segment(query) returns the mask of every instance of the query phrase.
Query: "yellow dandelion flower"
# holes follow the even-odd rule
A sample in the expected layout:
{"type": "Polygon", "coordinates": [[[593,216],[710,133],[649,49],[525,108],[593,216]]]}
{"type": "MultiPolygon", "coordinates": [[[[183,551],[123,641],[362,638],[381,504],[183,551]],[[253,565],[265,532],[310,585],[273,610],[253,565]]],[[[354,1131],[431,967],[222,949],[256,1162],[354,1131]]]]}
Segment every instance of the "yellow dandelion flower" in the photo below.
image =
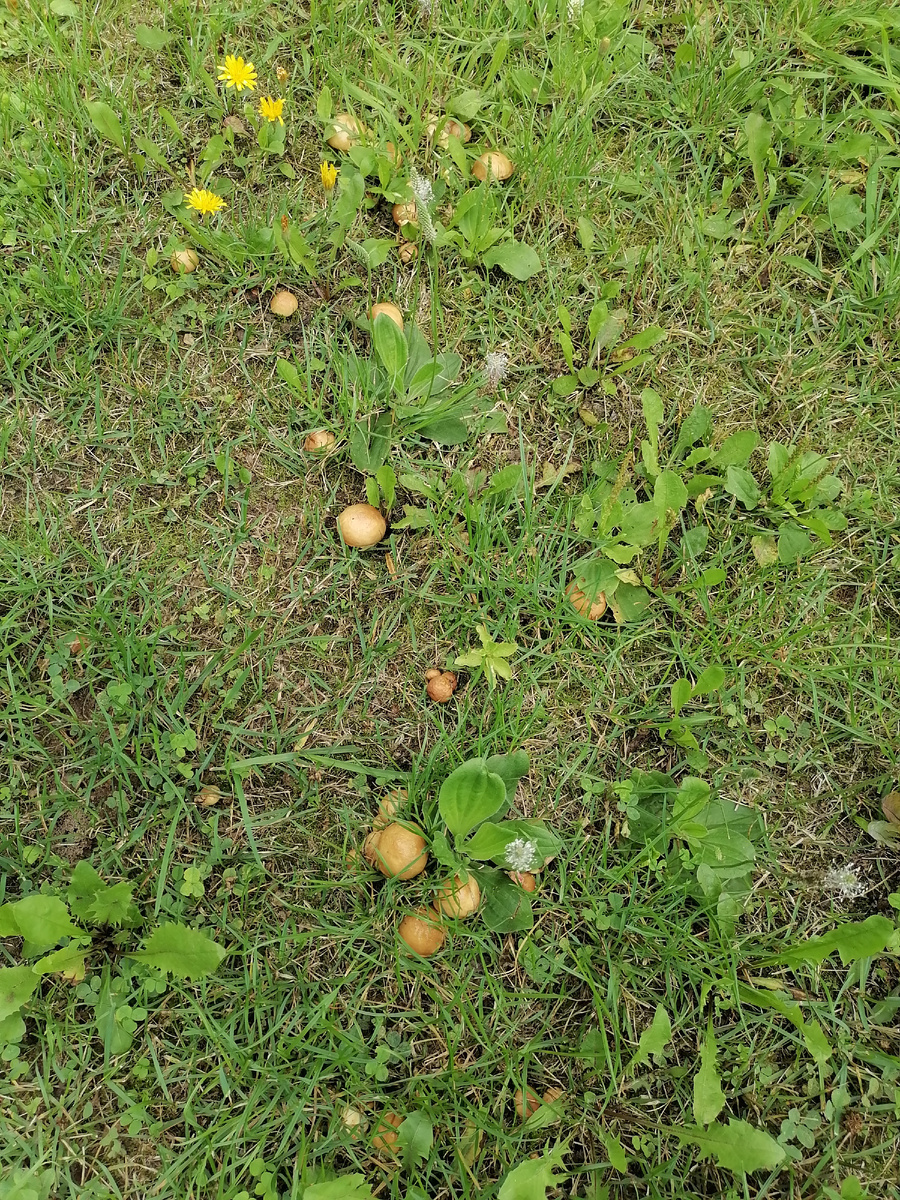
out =
{"type": "Polygon", "coordinates": [[[329,193],[333,190],[336,182],[338,171],[330,162],[324,161],[320,166],[322,185],[326,192],[329,193]]]}
{"type": "Polygon", "coordinates": [[[213,192],[205,189],[199,189],[195,187],[185,198],[185,203],[189,208],[193,208],[202,215],[213,214],[225,207],[225,201],[213,192]]]}
{"type": "Polygon", "coordinates": [[[260,98],[259,105],[259,111],[261,116],[268,121],[273,123],[277,122],[283,126],[284,122],[282,117],[282,113],[284,104],[284,99],[274,99],[270,96],[260,98]]]}
{"type": "Polygon", "coordinates": [[[226,89],[233,86],[238,93],[243,89],[253,90],[256,86],[257,76],[254,66],[252,62],[245,62],[243,58],[227,55],[224,64],[219,67],[219,80],[225,82],[226,89]]]}

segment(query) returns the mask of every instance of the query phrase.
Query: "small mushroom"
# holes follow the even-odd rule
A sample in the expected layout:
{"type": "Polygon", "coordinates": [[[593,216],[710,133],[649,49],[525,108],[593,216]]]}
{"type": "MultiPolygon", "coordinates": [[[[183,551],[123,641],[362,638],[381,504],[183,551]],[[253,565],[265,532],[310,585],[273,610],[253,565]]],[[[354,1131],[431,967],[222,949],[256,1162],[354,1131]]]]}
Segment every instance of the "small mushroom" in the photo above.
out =
{"type": "Polygon", "coordinates": [[[310,433],[304,441],[303,446],[304,450],[311,453],[319,453],[328,449],[335,444],[335,435],[328,431],[322,430],[318,430],[310,433]]]}
{"type": "Polygon", "coordinates": [[[170,259],[171,270],[177,274],[191,274],[196,270],[199,264],[199,256],[195,250],[191,248],[184,248],[173,252],[170,259]]]}
{"type": "Polygon", "coordinates": [[[381,836],[381,830],[374,830],[367,835],[363,845],[363,857],[373,866],[375,865],[377,848],[379,844],[381,836]]]}
{"type": "Polygon", "coordinates": [[[402,1117],[393,1112],[384,1112],[380,1118],[371,1142],[373,1148],[377,1151],[392,1151],[398,1140],[398,1130],[403,1121],[402,1117]]]}
{"type": "Polygon", "coordinates": [[[294,314],[298,307],[298,300],[292,293],[284,289],[280,289],[273,294],[270,304],[270,311],[275,315],[282,318],[287,318],[294,314]]]}
{"type": "Polygon", "coordinates": [[[399,308],[394,304],[390,302],[382,302],[373,305],[369,313],[369,317],[373,323],[380,314],[385,315],[396,324],[402,332],[404,325],[402,314],[399,308]]]}
{"type": "Polygon", "coordinates": [[[365,549],[375,545],[385,536],[386,522],[382,514],[373,506],[364,503],[352,505],[343,510],[337,519],[338,530],[344,542],[347,546],[365,549]]]}
{"type": "Polygon", "coordinates": [[[346,113],[340,113],[334,119],[330,127],[332,131],[326,142],[331,148],[345,153],[368,133],[366,126],[353,115],[346,113]]]}
{"type": "Polygon", "coordinates": [[[428,862],[428,853],[424,839],[419,832],[395,822],[388,825],[378,833],[374,846],[374,865],[384,876],[391,879],[408,880],[417,876],[425,870],[428,862]]]}
{"type": "Polygon", "coordinates": [[[458,685],[458,678],[455,672],[439,672],[435,675],[426,674],[427,683],[426,690],[428,697],[436,703],[445,703],[450,700],[458,685]]]}
{"type": "Polygon", "coordinates": [[[394,818],[407,801],[409,795],[405,789],[396,789],[383,797],[378,806],[378,811],[373,823],[374,830],[382,830],[392,823],[394,818]]]}
{"type": "Polygon", "coordinates": [[[522,1121],[526,1121],[540,1107],[541,1101],[540,1097],[531,1089],[524,1090],[520,1088],[515,1090],[514,1097],[514,1106],[517,1114],[522,1121]]]}
{"type": "Polygon", "coordinates": [[[386,156],[394,166],[398,166],[402,164],[402,154],[392,141],[387,141],[384,148],[386,156]]]}
{"type": "Polygon", "coordinates": [[[414,225],[418,225],[418,215],[416,205],[414,201],[408,201],[395,203],[392,208],[392,219],[399,228],[406,224],[414,225]]]}
{"type": "Polygon", "coordinates": [[[551,1104],[555,1103],[563,1098],[565,1094],[563,1090],[555,1087],[550,1087],[544,1093],[542,1098],[544,1104],[551,1104]]]}
{"type": "Polygon", "coordinates": [[[400,937],[410,950],[423,957],[430,957],[442,947],[446,939],[446,933],[435,910],[430,908],[423,908],[405,916],[401,922],[398,931],[400,937]]]}
{"type": "Polygon", "coordinates": [[[418,255],[418,248],[416,243],[408,241],[402,241],[398,248],[398,257],[403,265],[407,265],[415,260],[418,255]]]}
{"type": "Polygon", "coordinates": [[[437,905],[444,915],[457,919],[465,919],[471,916],[477,911],[481,897],[479,885],[472,874],[465,880],[460,875],[446,880],[440,887],[437,894],[437,905]]]}
{"type": "Polygon", "coordinates": [[[508,872],[507,874],[512,881],[520,886],[525,892],[532,893],[536,890],[537,882],[535,875],[529,872],[508,872]]]}
{"type": "Polygon", "coordinates": [[[437,132],[437,142],[444,149],[448,148],[450,136],[453,136],[463,143],[467,143],[471,140],[472,132],[469,126],[450,117],[444,118],[443,123],[439,117],[430,117],[426,129],[426,134],[429,140],[433,140],[437,132]],[[440,125],[440,132],[437,131],[440,125]]]}
{"type": "Polygon", "coordinates": [[[577,582],[573,578],[566,590],[566,594],[570,602],[577,612],[592,621],[598,620],[605,612],[607,608],[607,602],[605,593],[601,592],[592,599],[577,586],[577,582]]]}
{"type": "Polygon", "coordinates": [[[511,160],[501,151],[492,150],[485,152],[474,161],[472,167],[472,174],[482,182],[490,176],[495,181],[504,181],[512,175],[515,169],[511,160]]]}

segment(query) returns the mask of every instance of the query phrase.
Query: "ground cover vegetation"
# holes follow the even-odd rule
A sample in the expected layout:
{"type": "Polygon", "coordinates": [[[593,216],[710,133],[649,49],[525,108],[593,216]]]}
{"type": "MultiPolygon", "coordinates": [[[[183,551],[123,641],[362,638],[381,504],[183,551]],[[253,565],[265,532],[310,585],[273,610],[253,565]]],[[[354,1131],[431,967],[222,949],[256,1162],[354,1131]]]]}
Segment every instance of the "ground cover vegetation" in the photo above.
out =
{"type": "Polygon", "coordinates": [[[8,0],[0,10],[0,356],[0,1197],[7,1200],[447,1198],[898,1197],[900,930],[898,341],[900,294],[899,18],[893,5],[835,0],[476,0],[377,4],[8,0]]]}

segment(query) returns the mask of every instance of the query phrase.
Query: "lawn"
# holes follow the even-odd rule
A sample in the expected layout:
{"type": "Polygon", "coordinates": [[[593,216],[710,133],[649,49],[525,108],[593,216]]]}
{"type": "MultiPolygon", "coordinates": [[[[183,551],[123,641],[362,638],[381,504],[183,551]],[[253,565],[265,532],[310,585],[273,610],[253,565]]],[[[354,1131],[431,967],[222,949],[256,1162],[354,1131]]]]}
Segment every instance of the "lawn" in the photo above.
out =
{"type": "Polygon", "coordinates": [[[900,17],[874,0],[547,0],[288,5],[7,0],[0,12],[0,353],[0,1200],[367,1200],[371,1198],[851,1200],[900,1198],[900,660],[895,639],[900,617],[900,17]],[[367,837],[387,797],[427,846],[427,869],[402,881],[367,837]],[[479,883],[478,912],[419,922],[438,950],[417,956],[397,934],[404,916],[432,908],[454,875],[479,883]],[[347,546],[337,517],[363,502],[380,509],[387,527],[371,547],[347,546]],[[402,330],[373,303],[397,305],[402,330]]]}

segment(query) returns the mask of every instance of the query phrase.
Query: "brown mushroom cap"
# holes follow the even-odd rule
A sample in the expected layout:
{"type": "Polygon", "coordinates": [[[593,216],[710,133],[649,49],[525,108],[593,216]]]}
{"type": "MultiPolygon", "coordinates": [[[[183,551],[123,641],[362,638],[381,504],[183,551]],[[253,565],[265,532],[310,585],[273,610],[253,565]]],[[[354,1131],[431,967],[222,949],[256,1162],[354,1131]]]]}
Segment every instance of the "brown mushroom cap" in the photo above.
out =
{"type": "Polygon", "coordinates": [[[440,131],[437,135],[437,142],[444,149],[448,148],[450,136],[453,136],[463,143],[467,143],[471,140],[472,132],[469,126],[451,117],[442,118],[436,117],[429,117],[426,129],[426,135],[429,140],[433,140],[440,125],[440,131]]]}
{"type": "Polygon", "coordinates": [[[172,252],[170,260],[170,265],[172,270],[177,274],[191,274],[196,270],[199,264],[199,255],[193,248],[184,248],[172,252]]]}
{"type": "Polygon", "coordinates": [[[525,1121],[540,1107],[541,1101],[539,1096],[529,1088],[525,1092],[521,1088],[515,1090],[514,1097],[514,1104],[516,1112],[521,1121],[525,1121]]]}
{"type": "Polygon", "coordinates": [[[385,536],[386,522],[382,514],[370,504],[354,504],[342,511],[337,520],[338,529],[345,544],[351,547],[368,548],[377,544],[385,536]]]}
{"type": "Polygon", "coordinates": [[[576,580],[573,579],[566,589],[566,595],[577,612],[592,621],[598,620],[605,612],[607,608],[607,602],[605,593],[601,592],[592,599],[577,586],[576,580]]]}
{"type": "Polygon", "coordinates": [[[563,1090],[555,1087],[551,1087],[546,1090],[542,1097],[544,1104],[552,1104],[563,1098],[565,1094],[563,1090]]]}
{"type": "Polygon", "coordinates": [[[391,823],[382,830],[375,848],[375,866],[385,877],[403,880],[408,880],[422,873],[427,866],[428,854],[424,838],[418,832],[397,823],[391,823]]]}
{"type": "Polygon", "coordinates": [[[378,811],[373,823],[374,830],[382,830],[393,822],[394,817],[407,802],[408,794],[405,789],[396,789],[383,797],[378,806],[378,811]]]}
{"type": "Polygon", "coordinates": [[[411,950],[424,957],[428,957],[437,952],[443,945],[446,938],[446,933],[435,910],[430,908],[423,908],[405,916],[401,922],[398,931],[400,937],[411,950]]]}
{"type": "Polygon", "coordinates": [[[399,1127],[404,1119],[394,1112],[384,1112],[380,1118],[371,1142],[373,1149],[380,1151],[390,1150],[397,1144],[399,1127]]]}
{"type": "Polygon", "coordinates": [[[363,845],[363,856],[371,865],[375,866],[376,856],[376,852],[381,836],[381,830],[374,830],[367,835],[363,845]]]}
{"type": "Polygon", "coordinates": [[[359,142],[368,132],[367,127],[358,119],[349,113],[339,113],[334,119],[330,127],[332,131],[326,140],[330,147],[344,153],[359,142]]]}
{"type": "Polygon", "coordinates": [[[394,166],[398,166],[402,164],[402,154],[392,141],[386,141],[384,148],[386,156],[394,166]]]}
{"type": "Polygon", "coordinates": [[[433,701],[439,703],[445,703],[450,700],[458,685],[458,676],[453,672],[443,672],[427,679],[426,691],[429,698],[433,701]]]}
{"type": "Polygon", "coordinates": [[[508,876],[512,881],[520,886],[525,892],[532,893],[536,890],[537,882],[535,875],[529,872],[508,872],[508,876]]]}
{"type": "Polygon", "coordinates": [[[398,248],[398,256],[402,264],[407,265],[415,260],[418,255],[418,247],[414,242],[406,241],[402,241],[398,248]]]}
{"type": "Polygon", "coordinates": [[[280,289],[274,293],[270,302],[270,310],[273,314],[282,318],[287,318],[294,314],[298,307],[298,300],[292,293],[284,289],[280,289]]]}
{"type": "Polygon", "coordinates": [[[485,152],[474,161],[472,167],[472,173],[477,179],[484,181],[490,175],[493,180],[500,181],[508,179],[514,172],[514,165],[507,155],[500,151],[493,150],[485,152]]]}
{"type": "Polygon", "coordinates": [[[334,445],[336,439],[334,434],[328,431],[322,430],[310,432],[304,441],[303,446],[304,450],[311,453],[320,452],[334,445]]]}
{"type": "Polygon", "coordinates": [[[466,919],[477,911],[481,898],[479,886],[474,876],[470,875],[465,881],[459,876],[445,880],[439,889],[437,895],[437,905],[444,915],[457,919],[466,919]]]}
{"type": "Polygon", "coordinates": [[[401,227],[405,224],[418,225],[418,219],[417,207],[414,201],[408,201],[395,203],[392,208],[392,219],[397,226],[401,227]]]}
{"type": "Polygon", "coordinates": [[[402,314],[399,308],[391,302],[381,302],[372,306],[369,316],[373,323],[378,315],[382,314],[386,316],[396,324],[402,332],[404,325],[402,314]]]}

